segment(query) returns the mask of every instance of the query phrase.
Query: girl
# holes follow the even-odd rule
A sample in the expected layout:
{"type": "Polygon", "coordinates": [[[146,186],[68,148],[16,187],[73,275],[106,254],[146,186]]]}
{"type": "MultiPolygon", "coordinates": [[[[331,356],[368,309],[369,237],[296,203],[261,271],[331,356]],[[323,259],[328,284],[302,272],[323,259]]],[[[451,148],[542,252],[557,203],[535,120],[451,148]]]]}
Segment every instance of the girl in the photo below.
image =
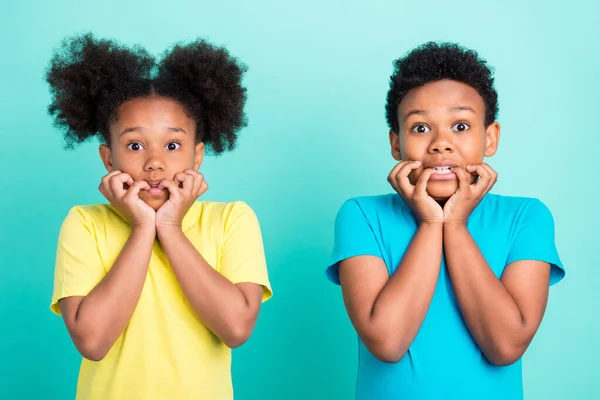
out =
{"type": "Polygon", "coordinates": [[[233,397],[230,369],[231,349],[245,343],[254,328],[262,301],[269,299],[271,295],[260,229],[253,211],[243,202],[224,203],[195,201],[209,188],[199,172],[206,147],[218,154],[234,148],[239,130],[246,125],[243,108],[247,94],[240,81],[246,68],[224,50],[202,40],[174,47],[158,62],[140,47],[126,48],[112,41],[95,39],[91,34],[66,39],[54,54],[47,73],[52,99],[49,109],[69,148],[97,135],[101,140],[100,157],[107,171],[98,188],[110,204],[73,207],[63,223],[58,242],[52,311],[62,316],[76,348],[84,358],[80,371],[76,399],[227,399],[233,397]]]}

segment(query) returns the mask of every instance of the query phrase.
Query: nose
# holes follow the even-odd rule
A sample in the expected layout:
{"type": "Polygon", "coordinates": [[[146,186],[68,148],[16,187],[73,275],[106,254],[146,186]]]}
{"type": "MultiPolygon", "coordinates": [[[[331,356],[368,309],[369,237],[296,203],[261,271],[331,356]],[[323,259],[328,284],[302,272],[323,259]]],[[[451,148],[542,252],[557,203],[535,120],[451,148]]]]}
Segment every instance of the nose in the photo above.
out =
{"type": "Polygon", "coordinates": [[[148,156],[145,161],[144,168],[145,171],[163,171],[165,166],[164,161],[160,155],[160,151],[155,150],[148,152],[148,156]]]}
{"type": "Polygon", "coordinates": [[[442,132],[438,132],[432,136],[432,140],[428,149],[430,153],[450,153],[454,151],[453,147],[454,147],[449,136],[442,132]]]}

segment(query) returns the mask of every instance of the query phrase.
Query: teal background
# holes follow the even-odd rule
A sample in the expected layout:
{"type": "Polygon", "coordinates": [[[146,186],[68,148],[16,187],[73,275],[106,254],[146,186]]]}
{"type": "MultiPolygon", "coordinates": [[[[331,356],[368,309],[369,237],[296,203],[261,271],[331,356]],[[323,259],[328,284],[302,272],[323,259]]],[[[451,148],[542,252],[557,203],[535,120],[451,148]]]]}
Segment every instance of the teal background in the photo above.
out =
{"type": "Polygon", "coordinates": [[[94,142],[67,152],[45,111],[50,97],[42,77],[53,47],[66,35],[90,30],[102,37],[111,37],[128,44],[140,43],[156,54],[177,41],[202,36],[227,47],[250,67],[247,75],[249,127],[242,132],[238,150],[220,157],[206,159],[202,170],[211,188],[204,198],[225,201],[243,199],[255,209],[262,226],[274,298],[263,306],[257,327],[249,343],[234,352],[233,373],[236,399],[351,399],[356,371],[356,336],[346,316],[339,289],[325,280],[324,271],[332,244],[333,221],[338,208],[348,197],[389,192],[386,176],[395,163],[390,156],[384,113],[384,102],[393,59],[427,40],[457,41],[475,49],[495,67],[502,129],[499,153],[488,162],[500,173],[494,193],[540,197],[553,211],[557,229],[556,240],[568,277],[552,289],[545,319],[523,362],[526,399],[591,399],[600,396],[598,369],[600,330],[599,305],[600,257],[598,251],[598,124],[600,81],[600,3],[596,1],[546,2],[419,1],[197,1],[173,0],[166,2],[140,0],[68,1],[10,0],[0,5],[0,136],[1,191],[0,240],[0,399],[73,399],[80,360],[61,321],[49,311],[57,233],[63,218],[71,206],[104,201],[96,187],[104,172],[94,142]]]}

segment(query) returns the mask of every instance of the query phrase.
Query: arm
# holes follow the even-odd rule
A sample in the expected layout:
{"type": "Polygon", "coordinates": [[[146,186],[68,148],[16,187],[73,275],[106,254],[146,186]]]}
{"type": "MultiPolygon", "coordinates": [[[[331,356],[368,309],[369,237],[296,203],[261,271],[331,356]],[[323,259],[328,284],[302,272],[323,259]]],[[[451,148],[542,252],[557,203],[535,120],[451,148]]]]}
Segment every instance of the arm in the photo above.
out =
{"type": "Polygon", "coordinates": [[[122,333],[129,321],[138,302],[146,276],[155,237],[154,229],[142,229],[133,231],[110,271],[94,289],[85,297],[77,296],[61,299],[59,303],[62,315],[71,337],[76,347],[83,357],[93,361],[99,361],[104,358],[114,343],[122,333]]]}
{"type": "Polygon", "coordinates": [[[421,224],[418,229],[395,273],[390,278],[384,262],[380,258],[372,256],[359,256],[340,261],[340,279],[345,305],[350,318],[357,332],[371,353],[380,360],[386,362],[397,362],[403,357],[419,330],[431,302],[439,274],[442,250],[442,224],[421,224]]]}
{"type": "Polygon", "coordinates": [[[507,266],[500,281],[495,275],[484,258],[465,225],[459,224],[444,224],[444,245],[448,268],[459,306],[469,329],[475,340],[489,361],[496,365],[509,365],[520,359],[529,345],[541,322],[546,306],[548,295],[550,268],[549,264],[541,261],[518,261],[507,266]]]}
{"type": "Polygon", "coordinates": [[[155,212],[139,198],[139,192],[149,187],[145,181],[135,182],[128,174],[115,170],[106,175],[102,180],[99,190],[125,217],[130,223],[132,231],[126,243],[109,272],[102,279],[86,296],[75,296],[63,298],[59,302],[61,313],[71,337],[77,349],[85,358],[95,361],[103,359],[128,324],[141,294],[147,271],[156,234],[155,227],[155,212]],[[126,184],[129,188],[125,189],[126,184]]]}
{"type": "MultiPolygon", "coordinates": [[[[163,247],[182,290],[199,319],[230,348],[238,347],[248,339],[254,328],[262,301],[263,289],[261,285],[243,281],[237,284],[232,283],[228,278],[217,271],[207,262],[183,233],[182,222],[183,217],[195,200],[209,188],[202,175],[192,169],[176,175],[174,180],[164,180],[160,185],[170,191],[169,200],[158,210],[156,224],[158,237],[163,247]]],[[[239,248],[236,244],[233,251],[237,253],[239,248]]]]}
{"type": "Polygon", "coordinates": [[[163,246],[176,277],[185,295],[196,314],[209,329],[214,333],[230,348],[238,347],[248,339],[255,326],[262,300],[263,289],[260,285],[252,283],[244,283],[234,284],[210,266],[184,234],[180,227],[172,226],[159,229],[158,233],[159,239],[163,246]]]}
{"type": "Polygon", "coordinates": [[[475,166],[467,166],[466,170],[453,168],[459,180],[459,189],[448,201],[444,208],[444,247],[450,276],[461,312],[474,339],[490,362],[497,365],[510,365],[521,357],[530,343],[541,322],[547,302],[550,272],[549,263],[524,259],[510,263],[506,268],[500,281],[494,274],[467,229],[468,216],[495,183],[498,175],[489,165],[483,163],[475,166]],[[472,174],[480,177],[475,184],[471,184],[472,174]]]}
{"type": "MultiPolygon", "coordinates": [[[[426,192],[427,183],[434,170],[425,169],[414,186],[410,183],[409,176],[411,171],[420,167],[420,162],[402,161],[394,167],[388,177],[388,181],[396,191],[412,209],[418,222],[418,227],[395,273],[390,278],[385,263],[377,256],[357,256],[340,261],[340,282],[347,311],[357,332],[371,353],[383,362],[396,362],[401,359],[414,339],[424,319],[432,299],[439,273],[442,252],[443,210],[426,192]]],[[[355,236],[350,227],[340,226],[338,237],[355,236]]]]}

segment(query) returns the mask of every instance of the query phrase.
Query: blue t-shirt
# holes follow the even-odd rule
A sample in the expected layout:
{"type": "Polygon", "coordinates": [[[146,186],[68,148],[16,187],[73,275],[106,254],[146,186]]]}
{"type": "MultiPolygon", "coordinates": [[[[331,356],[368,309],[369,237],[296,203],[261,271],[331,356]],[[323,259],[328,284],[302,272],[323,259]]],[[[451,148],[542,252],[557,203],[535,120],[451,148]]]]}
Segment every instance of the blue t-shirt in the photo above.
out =
{"type": "MultiPolygon", "coordinates": [[[[487,399],[519,399],[523,397],[521,360],[509,366],[495,366],[487,360],[470,334],[461,314],[453,289],[444,257],[442,257],[441,269],[432,301],[420,330],[404,356],[398,363],[385,363],[374,357],[359,338],[359,354],[356,400],[411,399],[487,399]]],[[[487,194],[468,219],[468,229],[494,273],[500,278],[505,267],[518,260],[540,260],[551,264],[550,285],[561,280],[565,274],[555,246],[553,217],[547,207],[537,199],[511,197],[487,194]]],[[[396,270],[417,228],[417,224],[413,213],[399,195],[395,194],[356,198],[346,201],[338,213],[335,226],[335,244],[327,276],[333,282],[339,284],[338,262],[354,256],[369,255],[379,257],[385,262],[390,275],[396,270]]]]}

